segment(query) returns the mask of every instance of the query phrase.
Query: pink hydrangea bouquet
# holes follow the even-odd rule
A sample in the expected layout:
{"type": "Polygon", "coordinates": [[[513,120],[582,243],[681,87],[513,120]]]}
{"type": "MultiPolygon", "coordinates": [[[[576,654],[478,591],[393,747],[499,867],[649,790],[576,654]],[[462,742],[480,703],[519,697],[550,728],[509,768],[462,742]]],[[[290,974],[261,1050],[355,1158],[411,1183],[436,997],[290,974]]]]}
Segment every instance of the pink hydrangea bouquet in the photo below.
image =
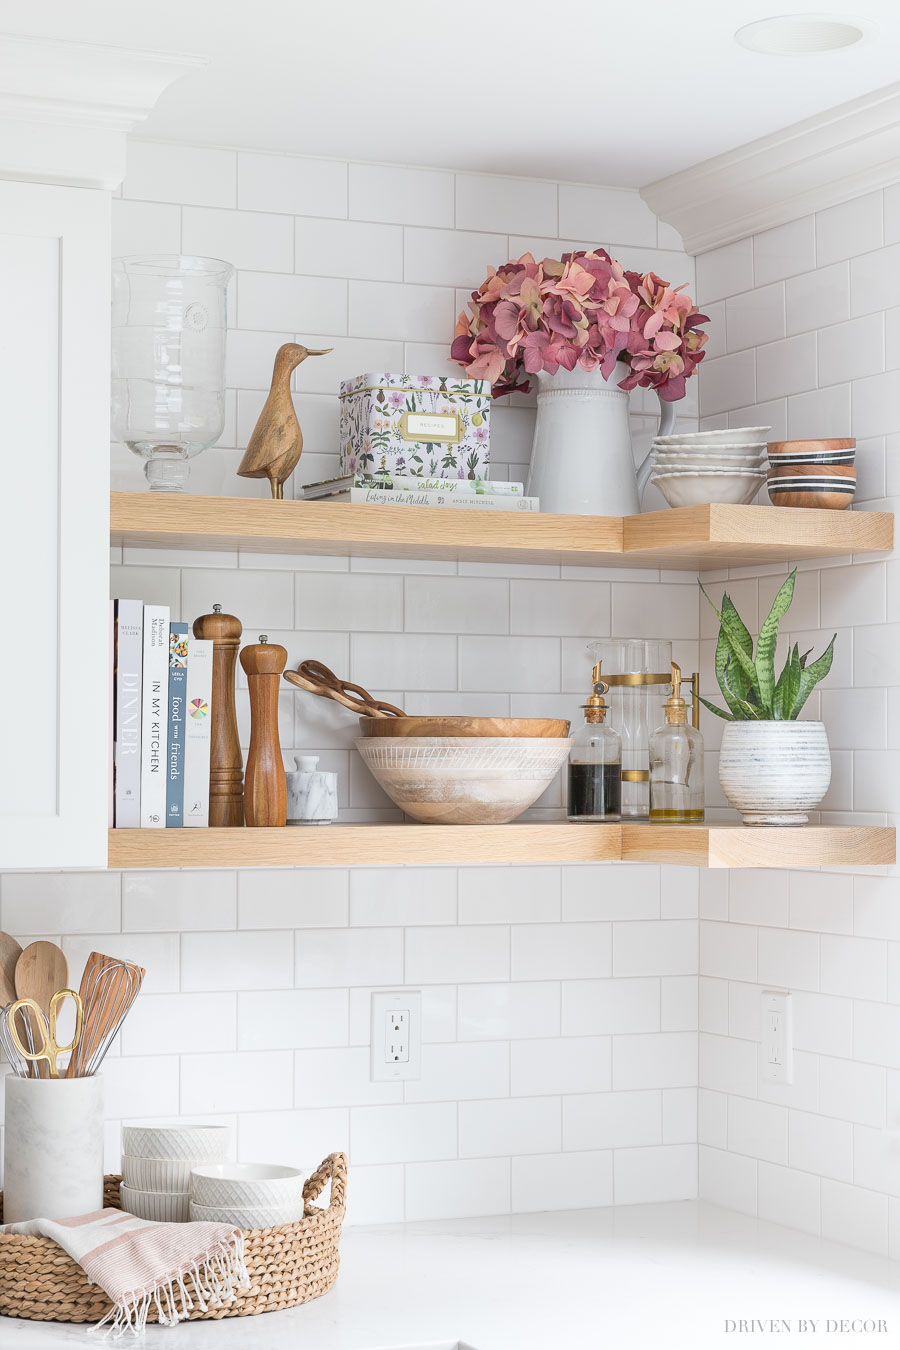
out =
{"type": "Polygon", "coordinates": [[[709,319],[699,311],[690,298],[652,272],[643,274],[625,269],[602,248],[537,262],[530,253],[489,271],[487,277],[470,301],[471,314],[460,313],[450,354],[471,377],[490,380],[495,397],[517,390],[528,392],[528,375],[565,369],[599,370],[607,380],[620,360],[631,369],[618,387],[629,390],[639,385],[656,389],[663,400],[676,401],[685,395],[685,381],[703,358],[708,335],[698,327],[709,319]]]}

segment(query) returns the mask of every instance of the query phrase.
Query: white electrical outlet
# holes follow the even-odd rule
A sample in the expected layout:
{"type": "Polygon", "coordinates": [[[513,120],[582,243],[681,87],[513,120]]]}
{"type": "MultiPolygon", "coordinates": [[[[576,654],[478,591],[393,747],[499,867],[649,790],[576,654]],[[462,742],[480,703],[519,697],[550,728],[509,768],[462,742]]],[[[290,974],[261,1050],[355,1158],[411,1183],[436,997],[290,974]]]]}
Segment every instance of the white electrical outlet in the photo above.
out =
{"type": "Polygon", "coordinates": [[[421,991],[380,991],[372,994],[371,1021],[371,1081],[393,1081],[418,1079],[421,1072],[421,991]]]}
{"type": "Polygon", "coordinates": [[[791,993],[765,990],[762,994],[761,1052],[762,1078],[767,1081],[789,1084],[793,1081],[792,1004],[791,993]]]}

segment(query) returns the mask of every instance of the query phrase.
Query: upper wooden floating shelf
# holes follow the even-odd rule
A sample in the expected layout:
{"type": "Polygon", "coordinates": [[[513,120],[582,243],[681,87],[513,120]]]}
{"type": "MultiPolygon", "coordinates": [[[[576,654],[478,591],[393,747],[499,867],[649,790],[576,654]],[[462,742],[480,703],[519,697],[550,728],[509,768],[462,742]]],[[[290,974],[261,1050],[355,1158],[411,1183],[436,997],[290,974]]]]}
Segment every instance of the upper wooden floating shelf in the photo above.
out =
{"type": "Polygon", "coordinates": [[[729,826],[656,826],[647,824],[597,825],[560,822],[487,826],[433,826],[396,824],[338,825],[329,828],[129,830],[110,830],[108,866],[114,869],[263,867],[267,866],[448,865],[499,863],[563,863],[633,861],[711,868],[781,868],[831,865],[856,866],[892,864],[895,860],[895,830],[891,827],[809,827],[794,829],[729,826]]]}
{"type": "Polygon", "coordinates": [[[470,512],[423,508],[366,506],[340,502],[275,501],[270,499],[113,492],[111,496],[111,544],[163,548],[403,558],[686,569],[701,570],[885,551],[893,547],[893,515],[889,513],[813,510],[718,504],[654,512],[630,517],[595,517],[516,512],[470,512]]]}

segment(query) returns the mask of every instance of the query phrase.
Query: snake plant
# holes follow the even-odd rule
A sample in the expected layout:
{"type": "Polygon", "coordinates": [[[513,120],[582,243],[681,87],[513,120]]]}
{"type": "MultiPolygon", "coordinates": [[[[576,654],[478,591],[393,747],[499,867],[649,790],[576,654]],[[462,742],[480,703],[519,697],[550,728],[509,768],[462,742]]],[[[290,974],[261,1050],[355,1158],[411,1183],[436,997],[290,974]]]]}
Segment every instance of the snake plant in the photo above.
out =
{"type": "Polygon", "coordinates": [[[800,655],[798,644],[794,645],[779,676],[775,677],[774,660],[780,622],[792,602],[796,575],[796,568],[783,583],[760,630],[754,655],[752,638],[727,593],[723,594],[721,612],[715,605],[700,582],[700,588],[719,618],[720,626],[715,656],[715,673],[728,712],[701,698],[701,702],[711,712],[728,721],[796,720],[815,685],[828,674],[832,663],[836,633],[821,656],[811,664],[806,663],[812,649],[800,655]]]}

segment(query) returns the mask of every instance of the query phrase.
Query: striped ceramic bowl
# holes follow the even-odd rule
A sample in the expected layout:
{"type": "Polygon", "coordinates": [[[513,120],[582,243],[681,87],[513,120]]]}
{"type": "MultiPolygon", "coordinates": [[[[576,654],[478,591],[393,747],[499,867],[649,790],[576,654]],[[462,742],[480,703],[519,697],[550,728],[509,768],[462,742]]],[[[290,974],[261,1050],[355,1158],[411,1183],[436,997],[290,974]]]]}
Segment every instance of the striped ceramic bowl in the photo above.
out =
{"type": "Polygon", "coordinates": [[[120,1184],[120,1201],[126,1211],[138,1218],[155,1222],[187,1222],[190,1217],[190,1196],[186,1193],[172,1193],[149,1191],[129,1187],[124,1182],[120,1184]]]}
{"type": "Polygon", "coordinates": [[[182,1160],[136,1157],[124,1153],[121,1160],[123,1182],[128,1186],[139,1190],[175,1193],[186,1193],[190,1191],[191,1171],[195,1165],[192,1160],[182,1160]]]}

